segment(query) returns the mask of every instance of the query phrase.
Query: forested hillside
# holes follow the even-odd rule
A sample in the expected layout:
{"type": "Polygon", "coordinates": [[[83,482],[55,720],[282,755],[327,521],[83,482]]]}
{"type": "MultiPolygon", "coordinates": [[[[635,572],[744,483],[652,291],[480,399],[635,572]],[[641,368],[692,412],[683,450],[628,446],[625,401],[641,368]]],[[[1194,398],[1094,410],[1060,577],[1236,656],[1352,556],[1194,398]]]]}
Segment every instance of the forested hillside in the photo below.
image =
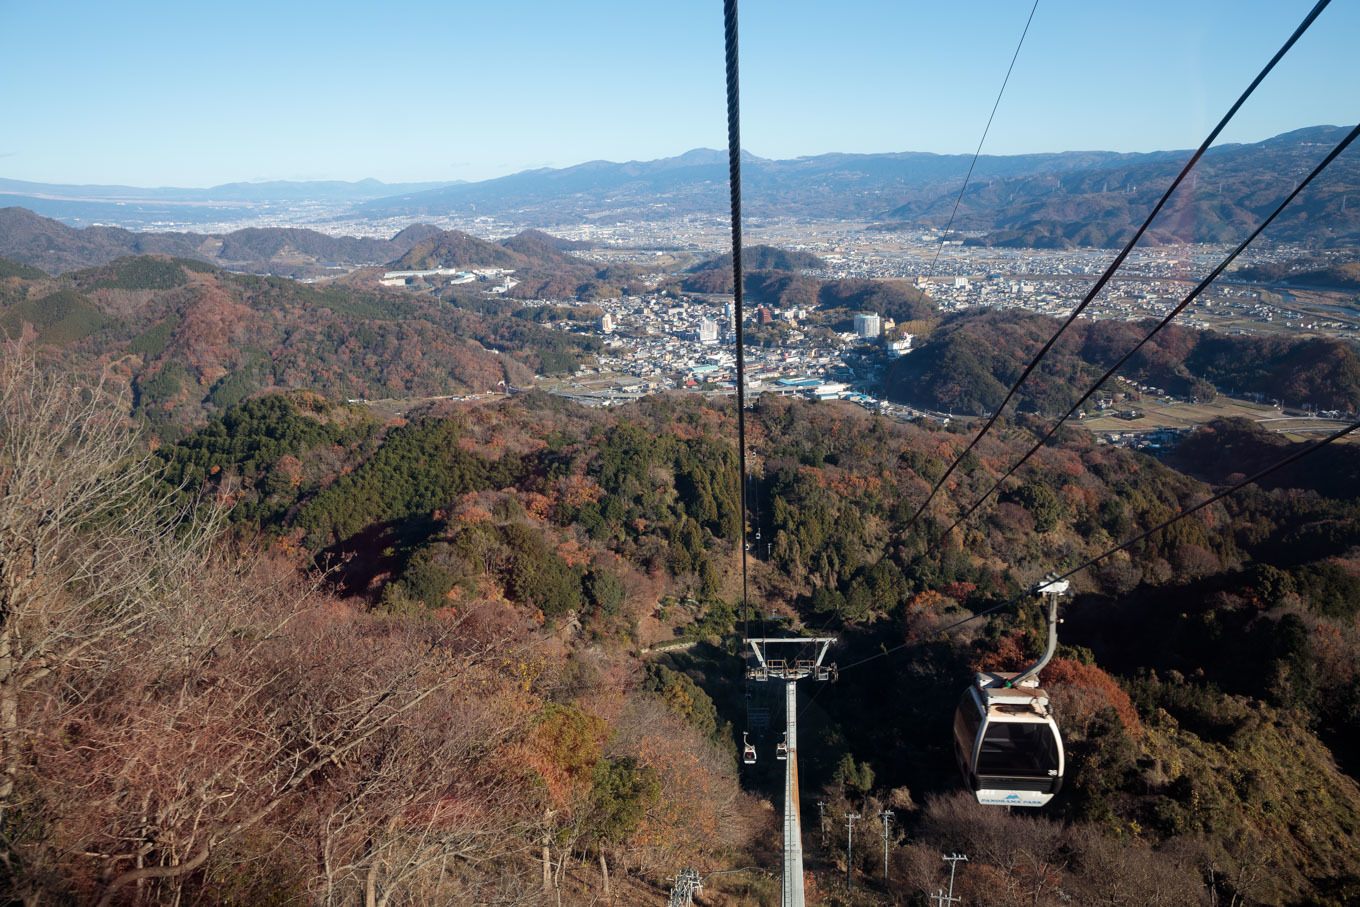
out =
{"type": "MultiPolygon", "coordinates": [[[[873,311],[884,317],[903,322],[929,318],[937,311],[935,301],[918,289],[905,283],[852,278],[822,279],[787,269],[770,268],[746,271],[743,276],[745,298],[749,303],[782,308],[802,308],[827,312],[842,310],[846,312],[873,311]]],[[[665,287],[677,292],[720,295],[731,295],[734,283],[732,268],[728,265],[724,267],[701,267],[684,276],[670,279],[665,287]]]]}
{"type": "Polygon", "coordinates": [[[0,208],[0,255],[43,269],[52,274],[101,265],[122,257],[155,254],[191,259],[237,270],[302,277],[324,274],[338,266],[356,267],[381,263],[405,253],[412,245],[439,231],[429,225],[415,224],[400,231],[389,240],[370,238],[336,237],[313,230],[294,228],[247,228],[220,235],[193,233],[139,232],[108,226],[91,226],[79,230],[19,207],[0,208]]]}
{"type": "MultiPolygon", "coordinates": [[[[1350,412],[1360,410],[1360,353],[1353,344],[1330,338],[1275,336],[1236,336],[1169,325],[1141,349],[1119,373],[1137,385],[1151,385],[1187,399],[1212,400],[1219,392],[1256,393],[1275,399],[1350,412]]],[[[976,309],[946,316],[913,354],[891,364],[884,392],[891,398],[942,411],[978,414],[994,410],[1029,359],[1057,331],[1058,320],[1028,313],[976,309]]],[[[1017,397],[1021,411],[1062,414],[1077,400],[1073,388],[1088,385],[1140,341],[1152,325],[1109,320],[1076,320],[1022,387],[1017,397]]],[[[1123,392],[1112,385],[1105,393],[1123,392]]]]}
{"type": "MultiPolygon", "coordinates": [[[[888,842],[893,898],[906,903],[939,884],[939,852],[970,852],[959,884],[982,904],[1350,903],[1360,886],[1360,790],[1355,783],[1360,511],[1344,477],[1360,474],[1353,447],[1334,448],[1325,470],[1301,470],[1202,511],[1075,577],[1058,655],[1043,677],[1058,706],[1069,759],[1069,784],[1044,813],[1010,816],[978,807],[959,790],[949,745],[952,707],[974,669],[1018,669],[1041,648],[1041,620],[1030,602],[937,636],[935,629],[1014,597],[1049,570],[1069,567],[1201,500],[1224,473],[1273,456],[1274,441],[1225,424],[1189,438],[1172,462],[1198,476],[1074,435],[1047,449],[968,525],[939,535],[1030,439],[1019,426],[984,440],[921,522],[909,518],[966,436],[924,425],[894,424],[844,406],[764,399],[750,412],[753,610],[741,607],[734,411],[698,398],[663,395],[608,413],[534,394],[486,405],[434,404],[395,421],[309,392],[250,397],[131,468],[123,423],[106,417],[61,424],[61,410],[23,402],[75,389],[61,374],[43,379],[13,346],[6,375],[5,436],[45,455],[7,479],[46,492],[3,496],[7,510],[56,534],[65,557],[22,561],[6,547],[0,579],[37,578],[69,591],[17,600],[9,628],[42,642],[59,671],[15,674],[18,721],[3,733],[12,793],[34,824],[5,844],[14,889],[113,904],[140,898],[242,904],[279,891],[308,904],[371,889],[407,901],[589,902],[609,886],[621,903],[657,898],[678,867],[775,866],[773,737],[756,735],[766,759],[739,772],[735,746],[747,721],[737,634],[785,618],[797,632],[834,632],[840,677],[804,706],[799,752],[805,802],[824,797],[829,820],[892,806],[899,819],[888,842]],[[109,611],[121,575],[80,572],[118,551],[120,570],[152,570],[109,611]],[[56,496],[76,496],[94,524],[51,521],[56,496]],[[135,540],[171,524],[178,543],[163,550],[135,540]],[[49,695],[67,686],[87,693],[69,701],[49,695]],[[676,639],[694,647],[645,654],[676,639]],[[118,642],[135,625],[135,651],[118,642]]],[[[812,884],[829,892],[844,871],[844,848],[817,843],[815,816],[804,810],[812,884]]],[[[767,903],[775,891],[756,874],[708,888],[715,903],[767,903]]],[[[869,878],[882,854],[856,849],[866,903],[889,893],[869,878]]],[[[118,401],[84,397],[95,414],[118,401]]]]}
{"type": "MultiPolygon", "coordinates": [[[[596,341],[542,327],[562,313],[445,287],[441,297],[375,288],[361,279],[316,285],[228,273],[199,261],[142,255],[53,278],[18,263],[0,268],[0,330],[22,340],[7,347],[0,505],[52,535],[54,560],[22,546],[32,533],[0,534],[0,588],[18,605],[5,629],[40,647],[4,693],[20,717],[2,730],[10,798],[34,824],[4,844],[11,885],[47,898],[257,903],[265,891],[320,904],[368,888],[406,901],[589,899],[611,884],[621,902],[656,896],[679,866],[771,865],[778,775],[769,758],[740,772],[735,750],[747,721],[738,638],[744,631],[836,633],[841,677],[807,706],[799,761],[805,796],[823,796],[829,817],[897,809],[889,860],[904,901],[938,881],[938,851],[974,849],[963,890],[1007,904],[1057,902],[1339,904],[1358,894],[1360,791],[1356,786],[1360,457],[1347,445],[1191,517],[1078,575],[1046,686],[1057,699],[1071,768],[1066,789],[1044,814],[993,819],[958,791],[948,729],[954,703],[973,670],[1019,668],[1041,648],[1039,611],[1027,602],[940,636],[935,629],[1018,596],[1046,572],[1078,564],[1287,453],[1287,443],[1248,425],[1223,421],[1191,435],[1162,462],[1063,433],[968,523],[940,535],[1033,439],[1023,417],[978,445],[920,521],[911,517],[967,436],[931,425],[891,423],[854,408],[763,397],[750,412],[752,609],[742,607],[735,416],[730,404],[671,394],[600,412],[536,393],[486,403],[408,402],[399,417],[345,399],[430,397],[493,390],[582,362],[596,341]],[[1163,895],[1109,893],[1110,869],[1154,881],[1163,895]]],[[[816,259],[756,248],[747,287],[752,301],[839,316],[862,308],[926,326],[926,339],[887,371],[889,393],[935,409],[988,411],[1055,323],[1029,313],[963,312],[937,319],[932,300],[902,284],[807,277],[816,259]]],[[[1125,378],[1193,398],[1231,387],[1351,411],[1360,408],[1360,369],[1354,348],[1336,341],[1226,336],[1170,327],[1127,366],[1125,378]]],[[[414,239],[422,267],[498,263],[585,295],[633,275],[577,261],[549,235],[529,232],[496,245],[449,232],[414,239]]],[[[1142,335],[1136,324],[1079,320],[1023,389],[1020,410],[1052,413],[1142,335]]],[[[730,292],[731,269],[718,259],[677,279],[674,290],[730,292]]],[[[843,872],[845,851],[830,843],[809,855],[813,876],[843,872]]],[[[749,875],[713,897],[769,899],[765,881],[749,875]]]]}
{"type": "Polygon", "coordinates": [[[235,271],[302,278],[324,276],[387,263],[401,269],[494,267],[591,270],[565,252],[586,245],[527,230],[500,243],[488,242],[458,231],[444,231],[431,225],[414,223],[387,239],[328,235],[308,228],[245,228],[222,234],[136,232],[116,227],[96,226],[76,229],[18,207],[0,208],[0,255],[55,275],[78,269],[100,266],[122,257],[158,254],[198,261],[235,271]]]}
{"type": "Polygon", "coordinates": [[[0,281],[0,331],[15,338],[28,327],[49,354],[87,368],[101,362],[131,383],[134,409],[163,435],[222,411],[261,389],[310,389],[339,398],[413,397],[503,390],[505,385],[528,383],[534,372],[570,369],[595,349],[596,340],[549,331],[519,317],[477,311],[475,301],[463,306],[456,295],[442,300],[344,282],[311,286],[284,279],[231,274],[196,261],[143,256],[46,280],[25,271],[0,281]]]}

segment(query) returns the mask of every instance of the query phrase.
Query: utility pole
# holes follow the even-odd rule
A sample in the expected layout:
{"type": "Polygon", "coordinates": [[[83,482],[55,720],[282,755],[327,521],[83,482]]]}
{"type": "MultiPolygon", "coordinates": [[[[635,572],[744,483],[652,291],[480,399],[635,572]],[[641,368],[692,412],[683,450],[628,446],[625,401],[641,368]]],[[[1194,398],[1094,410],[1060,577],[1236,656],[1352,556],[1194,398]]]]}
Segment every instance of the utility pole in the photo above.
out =
{"type": "Polygon", "coordinates": [[[856,813],[850,813],[846,815],[847,823],[847,889],[853,888],[853,822],[860,819],[860,815],[856,813]]]}
{"type": "Polygon", "coordinates": [[[891,810],[884,809],[880,815],[883,823],[883,858],[884,862],[883,877],[886,883],[888,877],[888,855],[889,833],[889,826],[894,814],[891,810]]]}
{"type": "Polygon", "coordinates": [[[785,680],[786,718],[785,745],[786,749],[783,830],[784,845],[781,907],[805,907],[797,753],[797,681],[802,679],[829,680],[836,675],[836,665],[824,663],[827,651],[835,639],[831,637],[784,637],[780,638],[749,638],[744,640],[755,654],[756,666],[747,669],[747,679],[757,681],[785,680]],[[766,657],[767,647],[781,644],[798,646],[793,659],[766,657]],[[815,658],[807,659],[796,657],[810,646],[815,647],[815,658]]]}
{"type": "MultiPolygon", "coordinates": [[[[961,861],[965,862],[969,860],[968,856],[955,853],[949,856],[942,856],[943,860],[949,862],[951,866],[950,880],[947,901],[951,903],[957,900],[962,900],[953,897],[953,890],[957,865],[961,861]]],[[[943,901],[939,907],[944,907],[943,901]]]]}
{"type": "Polygon", "coordinates": [[[826,838],[826,832],[825,809],[826,804],[825,800],[819,800],[818,803],[820,823],[821,839],[821,846],[824,853],[827,845],[826,838]]]}

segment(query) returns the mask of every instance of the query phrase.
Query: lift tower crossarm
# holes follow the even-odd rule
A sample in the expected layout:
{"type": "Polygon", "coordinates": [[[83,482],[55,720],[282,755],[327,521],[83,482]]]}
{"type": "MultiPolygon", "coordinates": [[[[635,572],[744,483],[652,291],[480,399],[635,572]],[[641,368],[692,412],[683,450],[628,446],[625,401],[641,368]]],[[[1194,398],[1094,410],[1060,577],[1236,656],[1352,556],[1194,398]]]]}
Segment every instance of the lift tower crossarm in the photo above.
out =
{"type": "Polygon", "coordinates": [[[830,645],[836,641],[834,637],[787,637],[763,638],[747,638],[742,641],[751,646],[758,666],[747,670],[748,679],[760,681],[779,679],[792,681],[812,677],[818,680],[829,680],[835,672],[835,665],[825,665],[825,657],[830,645]],[[767,658],[766,650],[769,645],[792,644],[801,647],[816,646],[815,658],[790,660],[782,658],[767,658]]]}

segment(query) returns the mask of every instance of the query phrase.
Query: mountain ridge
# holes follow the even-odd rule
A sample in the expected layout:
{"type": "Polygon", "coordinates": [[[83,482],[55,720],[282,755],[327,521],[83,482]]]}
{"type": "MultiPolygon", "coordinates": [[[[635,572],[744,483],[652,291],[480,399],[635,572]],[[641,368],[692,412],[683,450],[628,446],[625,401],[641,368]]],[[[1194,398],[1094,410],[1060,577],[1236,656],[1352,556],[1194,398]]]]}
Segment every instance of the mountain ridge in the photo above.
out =
{"type": "Polygon", "coordinates": [[[128,255],[158,254],[199,261],[233,270],[296,277],[334,275],[333,265],[352,268],[390,263],[398,268],[500,265],[506,267],[579,265],[564,252],[588,245],[528,230],[499,244],[487,242],[458,231],[445,231],[428,224],[412,224],[388,238],[333,236],[309,229],[289,227],[246,228],[222,234],[136,232],[117,227],[95,226],[78,229],[19,207],[0,208],[0,257],[56,274],[98,266],[128,255]],[[413,264],[412,251],[420,247],[425,264],[413,264]]]}
{"type": "MultiPolygon", "coordinates": [[[[1132,231],[1192,153],[1187,150],[1141,152],[1079,151],[979,156],[958,210],[957,228],[984,234],[983,244],[1052,247],[1116,245],[1132,231]]],[[[627,218],[650,220],[693,214],[722,214],[728,202],[726,157],[709,149],[694,149],[674,158],[618,163],[594,161],[565,168],[525,171],[495,179],[362,202],[355,213],[374,217],[492,214],[535,225],[627,218]]],[[[786,160],[772,160],[744,154],[744,206],[748,215],[879,220],[901,227],[942,227],[948,219],[972,156],[909,152],[862,154],[836,152],[786,160]]],[[[1225,241],[1243,234],[1323,156],[1319,147],[1340,140],[1342,127],[1314,125],[1250,144],[1228,143],[1210,149],[1153,230],[1153,241],[1225,241]]],[[[1318,183],[1296,201],[1271,230],[1270,239],[1335,244],[1360,240],[1360,206],[1347,206],[1346,194],[1360,190],[1360,162],[1343,154],[1318,183]]]]}
{"type": "MultiPolygon", "coordinates": [[[[872,154],[836,152],[776,161],[743,152],[744,207],[750,216],[865,220],[886,228],[929,229],[945,226],[958,199],[956,226],[973,244],[1049,248],[1119,246],[1144,218],[1191,154],[1187,149],[1149,152],[1073,151],[979,156],[966,192],[958,194],[973,157],[908,151],[872,154]]],[[[112,221],[152,225],[161,214],[173,220],[213,217],[223,222],[258,215],[262,195],[315,194],[327,186],[342,186],[349,217],[373,219],[492,216],[530,227],[622,220],[653,221],[688,215],[720,216],[729,205],[727,155],[714,149],[695,148],[670,158],[621,162],[594,160],[559,169],[538,168],[483,181],[441,185],[396,183],[385,196],[364,196],[382,186],[375,181],[352,184],[304,183],[226,184],[213,190],[223,199],[219,208],[165,195],[178,190],[135,190],[143,194],[124,202],[4,194],[82,189],[0,180],[0,199],[29,200],[32,209],[78,222],[82,205],[98,204],[112,221]]],[[[1344,130],[1335,126],[1312,126],[1251,143],[1229,143],[1210,148],[1148,233],[1151,242],[1224,242],[1239,239],[1316,164],[1344,130]]],[[[1271,228],[1267,240],[1334,245],[1360,242],[1360,205],[1348,204],[1349,195],[1360,192],[1360,163],[1353,154],[1339,156],[1323,178],[1303,193],[1271,228]]],[[[123,191],[124,187],[82,187],[89,191],[123,191]]]]}

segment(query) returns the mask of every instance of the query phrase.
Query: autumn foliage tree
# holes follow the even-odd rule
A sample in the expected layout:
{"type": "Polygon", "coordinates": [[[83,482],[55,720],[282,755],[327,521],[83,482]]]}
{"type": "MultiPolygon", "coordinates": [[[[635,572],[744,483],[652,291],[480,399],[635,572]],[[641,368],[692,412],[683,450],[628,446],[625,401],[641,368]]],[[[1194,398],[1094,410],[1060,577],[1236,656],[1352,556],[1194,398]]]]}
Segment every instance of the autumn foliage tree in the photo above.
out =
{"type": "Polygon", "coordinates": [[[104,905],[179,898],[188,891],[206,903],[258,902],[266,891],[310,892],[320,903],[353,898],[375,907],[420,890],[436,900],[478,899],[477,886],[498,878],[503,893],[518,873],[486,873],[479,867],[513,857],[526,840],[523,790],[493,757],[506,740],[521,733],[531,711],[500,658],[513,625],[469,612],[421,621],[359,614],[298,579],[291,566],[222,545],[214,506],[182,506],[98,388],[85,392],[61,375],[44,373],[24,348],[11,345],[0,367],[0,700],[4,774],[0,792],[0,869],[6,890],[27,903],[63,898],[104,905]]]}

